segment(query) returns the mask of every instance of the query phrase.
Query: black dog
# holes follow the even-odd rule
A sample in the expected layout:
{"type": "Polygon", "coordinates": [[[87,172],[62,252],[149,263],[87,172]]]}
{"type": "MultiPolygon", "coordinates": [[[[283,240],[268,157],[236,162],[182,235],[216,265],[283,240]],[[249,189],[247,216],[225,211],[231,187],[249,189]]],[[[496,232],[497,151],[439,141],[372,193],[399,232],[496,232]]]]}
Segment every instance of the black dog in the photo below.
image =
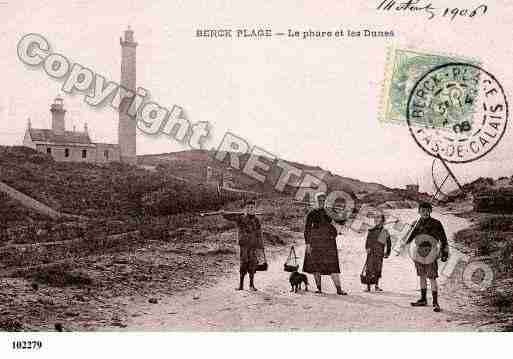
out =
{"type": "Polygon", "coordinates": [[[291,285],[291,292],[293,292],[297,293],[299,288],[300,290],[301,288],[301,283],[305,283],[305,291],[308,291],[308,279],[306,275],[302,273],[295,271],[296,272],[292,272],[290,276],[289,281],[291,285]]]}

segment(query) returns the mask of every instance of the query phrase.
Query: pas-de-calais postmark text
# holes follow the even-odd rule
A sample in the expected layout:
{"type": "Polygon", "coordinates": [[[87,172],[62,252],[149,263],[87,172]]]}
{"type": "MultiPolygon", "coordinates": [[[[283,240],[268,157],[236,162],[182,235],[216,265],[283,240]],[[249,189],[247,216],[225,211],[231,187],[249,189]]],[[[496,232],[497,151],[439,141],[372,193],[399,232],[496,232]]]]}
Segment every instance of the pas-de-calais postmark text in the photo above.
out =
{"type": "Polygon", "coordinates": [[[476,65],[481,65],[478,61],[450,55],[433,54],[417,50],[395,49],[389,49],[387,56],[387,60],[385,77],[383,85],[380,120],[385,123],[400,124],[406,125],[406,110],[408,98],[414,85],[425,74],[438,66],[449,63],[460,62],[470,63],[476,65]]]}
{"type": "Polygon", "coordinates": [[[428,154],[434,156],[440,155],[446,162],[459,163],[464,163],[479,159],[488,153],[498,144],[506,129],[508,118],[508,103],[502,86],[494,76],[480,67],[470,63],[450,63],[438,66],[424,74],[415,84],[410,93],[407,105],[407,121],[411,134],[418,145],[428,154]]]}

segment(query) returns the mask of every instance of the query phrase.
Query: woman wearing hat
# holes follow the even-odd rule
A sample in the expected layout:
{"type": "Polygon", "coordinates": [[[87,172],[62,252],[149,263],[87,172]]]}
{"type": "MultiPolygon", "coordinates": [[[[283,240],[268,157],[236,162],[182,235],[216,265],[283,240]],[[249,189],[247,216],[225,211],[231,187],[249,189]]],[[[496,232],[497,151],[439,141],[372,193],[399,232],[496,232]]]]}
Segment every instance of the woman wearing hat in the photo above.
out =
{"type": "Polygon", "coordinates": [[[315,197],[317,208],[308,213],[306,220],[305,230],[304,234],[306,246],[303,271],[314,275],[317,288],[317,293],[322,293],[321,279],[321,275],[330,275],[339,295],[346,295],[347,293],[341,289],[340,278],[340,270],[337,245],[336,243],[337,231],[332,223],[332,219],[325,210],[326,193],[318,193],[315,197]]]}

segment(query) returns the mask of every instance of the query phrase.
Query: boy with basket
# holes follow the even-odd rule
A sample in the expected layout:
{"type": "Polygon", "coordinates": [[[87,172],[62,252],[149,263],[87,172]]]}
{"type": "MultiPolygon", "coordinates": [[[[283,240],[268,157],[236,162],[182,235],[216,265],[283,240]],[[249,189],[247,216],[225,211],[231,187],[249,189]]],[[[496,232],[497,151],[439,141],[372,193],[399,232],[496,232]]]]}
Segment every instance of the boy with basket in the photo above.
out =
{"type": "Polygon", "coordinates": [[[254,200],[250,200],[245,203],[244,211],[241,213],[224,213],[221,211],[222,216],[227,220],[235,222],[238,228],[238,243],[240,247],[240,280],[239,285],[235,290],[243,290],[245,276],[249,273],[250,284],[249,285],[250,290],[255,291],[257,290],[254,284],[254,278],[256,270],[267,270],[267,264],[265,260],[265,255],[260,222],[255,214],[255,208],[256,204],[254,200]],[[263,262],[259,263],[260,258],[263,262]]]}

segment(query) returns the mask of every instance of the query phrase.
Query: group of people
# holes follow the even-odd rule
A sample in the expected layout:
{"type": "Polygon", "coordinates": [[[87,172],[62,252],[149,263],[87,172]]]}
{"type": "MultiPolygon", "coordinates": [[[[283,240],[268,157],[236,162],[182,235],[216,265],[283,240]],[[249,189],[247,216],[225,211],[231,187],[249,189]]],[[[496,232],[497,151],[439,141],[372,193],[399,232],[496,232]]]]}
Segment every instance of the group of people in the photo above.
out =
{"type": "MultiPolygon", "coordinates": [[[[341,224],[345,221],[334,219],[328,212],[325,206],[327,195],[319,192],[315,197],[316,203],[316,208],[310,211],[306,218],[304,235],[305,241],[305,255],[303,263],[303,271],[314,276],[317,289],[316,293],[322,293],[322,275],[330,275],[338,295],[347,295],[346,291],[342,290],[340,278],[340,266],[336,239],[338,232],[333,222],[341,224]]],[[[411,303],[413,307],[427,306],[427,279],[429,279],[432,293],[432,304],[435,312],[439,312],[437,277],[438,277],[438,259],[446,261],[449,255],[447,238],[443,227],[440,221],[431,217],[432,207],[429,202],[420,202],[419,207],[419,218],[412,224],[411,228],[403,242],[401,250],[413,242],[415,245],[412,258],[415,264],[416,272],[420,282],[421,296],[419,300],[411,303]]],[[[263,248],[262,232],[260,222],[255,214],[255,202],[251,200],[246,203],[245,210],[241,213],[222,213],[225,219],[236,222],[238,227],[238,237],[240,249],[240,280],[238,290],[243,290],[245,277],[248,273],[250,282],[249,289],[256,290],[254,279],[258,264],[258,251],[263,248]]],[[[385,226],[385,218],[383,214],[377,214],[373,216],[374,226],[368,229],[365,244],[367,256],[363,273],[366,279],[366,291],[370,292],[372,284],[377,292],[382,291],[379,284],[382,273],[383,261],[390,256],[392,245],[390,235],[385,226]]]]}

